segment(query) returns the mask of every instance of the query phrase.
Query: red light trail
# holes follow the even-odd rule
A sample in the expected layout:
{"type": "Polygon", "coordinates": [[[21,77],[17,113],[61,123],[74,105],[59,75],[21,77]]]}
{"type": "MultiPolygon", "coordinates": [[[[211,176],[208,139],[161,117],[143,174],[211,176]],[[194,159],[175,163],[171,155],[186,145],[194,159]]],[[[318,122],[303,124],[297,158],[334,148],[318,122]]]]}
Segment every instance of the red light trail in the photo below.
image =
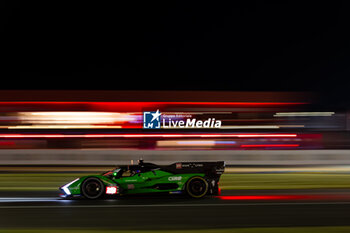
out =
{"type": "Polygon", "coordinates": [[[246,145],[242,145],[239,147],[245,148],[249,148],[264,147],[297,147],[300,145],[298,144],[248,144],[246,145]]]}
{"type": "Polygon", "coordinates": [[[299,194],[291,195],[288,194],[284,195],[247,195],[227,196],[218,196],[216,197],[222,200],[330,200],[345,199],[349,199],[350,195],[322,194],[299,194]]]}
{"type": "MultiPolygon", "coordinates": [[[[266,137],[270,138],[277,137],[297,137],[297,134],[0,134],[0,138],[189,138],[193,137],[206,138],[224,138],[239,137],[237,138],[244,137],[257,137],[262,138],[266,137]]],[[[288,144],[291,145],[293,144],[288,144]]]]}
{"type": "Polygon", "coordinates": [[[203,107],[207,107],[215,109],[215,107],[249,107],[247,108],[256,107],[271,107],[286,106],[303,105],[308,103],[298,102],[91,102],[81,101],[73,102],[41,101],[20,101],[18,102],[0,102],[0,106],[6,107],[10,107],[12,106],[18,110],[22,107],[24,108],[23,111],[27,111],[29,109],[37,111],[51,111],[56,110],[63,111],[61,110],[70,111],[100,111],[123,112],[141,112],[145,110],[155,110],[159,109],[162,111],[167,109],[167,107],[179,107],[183,106],[187,108],[191,107],[195,108],[196,106],[203,107]]]}

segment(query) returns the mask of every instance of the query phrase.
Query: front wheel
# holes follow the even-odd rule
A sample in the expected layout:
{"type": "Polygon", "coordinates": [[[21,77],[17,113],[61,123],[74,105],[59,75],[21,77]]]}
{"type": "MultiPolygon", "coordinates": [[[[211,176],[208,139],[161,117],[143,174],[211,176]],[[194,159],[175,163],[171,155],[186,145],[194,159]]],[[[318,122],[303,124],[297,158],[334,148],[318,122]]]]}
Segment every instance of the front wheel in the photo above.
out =
{"type": "Polygon", "coordinates": [[[103,195],[105,187],[103,183],[100,179],[93,177],[89,177],[91,178],[87,178],[82,184],[81,191],[84,197],[88,198],[89,199],[97,199],[101,197],[103,195]]]}
{"type": "Polygon", "coordinates": [[[200,198],[202,197],[207,193],[208,189],[208,185],[207,181],[203,178],[198,176],[199,177],[193,177],[189,179],[186,185],[186,191],[188,195],[194,198],[200,198]]]}

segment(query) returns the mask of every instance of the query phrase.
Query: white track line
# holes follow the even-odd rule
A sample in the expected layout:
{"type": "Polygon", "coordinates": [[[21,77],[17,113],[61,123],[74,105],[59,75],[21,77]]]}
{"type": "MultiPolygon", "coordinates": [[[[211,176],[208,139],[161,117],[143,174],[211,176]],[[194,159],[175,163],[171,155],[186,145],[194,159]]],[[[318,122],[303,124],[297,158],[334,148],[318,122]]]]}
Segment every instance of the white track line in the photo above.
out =
{"type": "Polygon", "coordinates": [[[4,198],[0,198],[0,203],[4,203],[19,202],[54,202],[61,201],[57,198],[41,197],[2,197],[4,198]]]}
{"type": "Polygon", "coordinates": [[[0,206],[0,209],[36,209],[57,208],[130,208],[157,207],[214,207],[243,206],[275,206],[284,205],[288,206],[295,205],[350,205],[350,202],[315,202],[293,203],[294,202],[288,203],[284,203],[238,203],[216,204],[147,204],[137,204],[127,205],[123,204],[119,205],[75,205],[47,205],[43,206],[39,205],[33,206],[0,206]]]}

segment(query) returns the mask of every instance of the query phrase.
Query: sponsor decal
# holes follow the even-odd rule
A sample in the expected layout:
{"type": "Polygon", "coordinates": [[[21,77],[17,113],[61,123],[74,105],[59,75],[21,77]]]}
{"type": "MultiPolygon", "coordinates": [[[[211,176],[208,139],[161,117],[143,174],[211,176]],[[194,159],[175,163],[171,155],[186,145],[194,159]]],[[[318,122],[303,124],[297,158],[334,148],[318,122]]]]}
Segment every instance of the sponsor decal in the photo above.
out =
{"type": "Polygon", "coordinates": [[[137,180],[135,179],[125,179],[125,182],[137,182],[137,180]]]}
{"type": "Polygon", "coordinates": [[[111,195],[116,194],[118,190],[117,187],[118,186],[107,186],[106,189],[106,194],[110,194],[111,195]]]}
{"type": "Polygon", "coordinates": [[[176,114],[163,114],[159,110],[155,111],[151,111],[143,112],[143,129],[158,129],[162,128],[166,129],[177,128],[221,128],[221,120],[216,120],[215,118],[211,118],[198,120],[190,115],[176,114]]]}
{"type": "Polygon", "coordinates": [[[176,163],[176,169],[181,169],[182,167],[182,163],[176,163]]]}
{"type": "Polygon", "coordinates": [[[129,189],[135,189],[135,188],[134,184],[129,184],[127,185],[127,189],[131,190],[129,189]]]}
{"type": "Polygon", "coordinates": [[[216,171],[217,174],[223,174],[225,169],[223,168],[217,168],[216,171]]]}
{"type": "Polygon", "coordinates": [[[205,166],[201,163],[183,163],[182,166],[182,168],[199,168],[205,166]]]}
{"type": "Polygon", "coordinates": [[[181,176],[178,176],[174,177],[168,177],[168,180],[171,181],[181,181],[182,179],[182,177],[181,176]]]}

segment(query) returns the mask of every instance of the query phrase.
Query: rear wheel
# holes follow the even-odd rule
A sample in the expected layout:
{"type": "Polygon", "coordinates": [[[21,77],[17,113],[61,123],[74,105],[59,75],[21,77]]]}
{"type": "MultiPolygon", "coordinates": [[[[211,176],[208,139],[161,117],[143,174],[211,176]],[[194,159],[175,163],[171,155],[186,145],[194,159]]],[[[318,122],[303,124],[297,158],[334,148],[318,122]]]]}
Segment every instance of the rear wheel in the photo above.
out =
{"type": "Polygon", "coordinates": [[[89,177],[91,178],[87,178],[82,184],[81,190],[84,197],[88,198],[89,199],[97,199],[101,197],[103,195],[105,187],[103,183],[100,179],[93,177],[89,177]]]}
{"type": "Polygon", "coordinates": [[[193,177],[189,179],[186,185],[186,191],[188,195],[194,198],[200,198],[204,196],[207,193],[208,189],[208,184],[206,180],[204,178],[200,177],[193,177]]]}

